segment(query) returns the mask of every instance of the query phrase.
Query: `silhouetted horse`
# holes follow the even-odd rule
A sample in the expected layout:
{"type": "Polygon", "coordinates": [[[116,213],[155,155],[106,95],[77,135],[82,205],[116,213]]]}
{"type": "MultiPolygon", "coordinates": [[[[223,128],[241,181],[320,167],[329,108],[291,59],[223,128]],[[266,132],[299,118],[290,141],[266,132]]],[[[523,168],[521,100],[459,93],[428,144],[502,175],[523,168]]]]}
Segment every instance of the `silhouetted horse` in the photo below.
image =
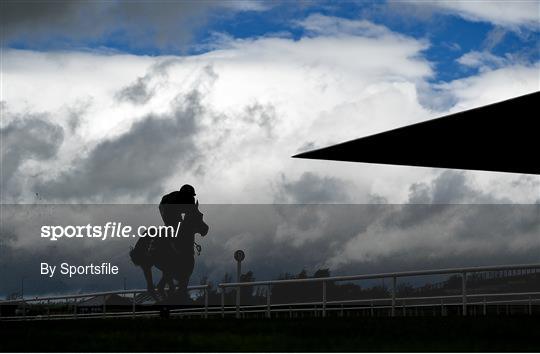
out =
{"type": "Polygon", "coordinates": [[[152,267],[154,266],[161,270],[163,274],[161,279],[158,284],[158,291],[162,297],[165,297],[164,285],[168,284],[170,293],[174,293],[176,289],[173,279],[178,282],[178,290],[182,295],[187,294],[187,288],[189,280],[194,268],[194,255],[195,233],[204,236],[208,233],[209,227],[203,220],[203,214],[198,210],[198,202],[195,204],[182,206],[185,211],[184,217],[179,227],[178,233],[178,237],[167,238],[163,239],[145,237],[139,239],[134,248],[130,251],[130,256],[134,264],[142,268],[147,284],[147,290],[157,302],[158,299],[154,287],[152,276],[152,267]]]}

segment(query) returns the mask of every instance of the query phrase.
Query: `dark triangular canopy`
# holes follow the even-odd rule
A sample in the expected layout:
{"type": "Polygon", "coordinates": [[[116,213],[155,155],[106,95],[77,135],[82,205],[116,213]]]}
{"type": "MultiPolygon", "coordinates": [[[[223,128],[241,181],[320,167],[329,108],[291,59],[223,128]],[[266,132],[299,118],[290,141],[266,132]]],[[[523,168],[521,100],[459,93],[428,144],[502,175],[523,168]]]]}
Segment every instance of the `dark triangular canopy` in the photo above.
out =
{"type": "Polygon", "coordinates": [[[299,154],[292,157],[299,158],[416,166],[535,174],[540,174],[540,131],[538,127],[540,120],[539,107],[540,91],[493,104],[457,113],[443,117],[350,141],[328,147],[299,154]]]}

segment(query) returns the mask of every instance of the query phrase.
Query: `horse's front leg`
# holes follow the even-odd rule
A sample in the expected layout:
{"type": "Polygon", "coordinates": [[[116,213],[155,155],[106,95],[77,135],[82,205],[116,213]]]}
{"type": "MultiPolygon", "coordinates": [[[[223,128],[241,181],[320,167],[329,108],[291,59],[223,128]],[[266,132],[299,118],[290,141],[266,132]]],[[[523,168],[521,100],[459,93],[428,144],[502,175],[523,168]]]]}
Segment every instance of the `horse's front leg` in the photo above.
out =
{"type": "Polygon", "coordinates": [[[159,294],[162,298],[165,298],[166,296],[165,290],[165,286],[167,283],[167,277],[165,272],[162,272],[162,276],[160,280],[157,285],[157,290],[159,294]]]}
{"type": "Polygon", "coordinates": [[[159,301],[158,300],[157,294],[154,288],[153,279],[151,270],[151,266],[147,265],[143,265],[142,267],[143,271],[147,284],[147,290],[149,294],[150,294],[155,301],[159,301]]]}
{"type": "Polygon", "coordinates": [[[176,289],[176,285],[172,276],[168,276],[167,281],[167,282],[169,286],[169,295],[173,295],[175,293],[176,289]]]}
{"type": "Polygon", "coordinates": [[[171,296],[175,291],[176,290],[176,286],[173,280],[173,278],[169,273],[165,272],[162,272],[162,277],[160,281],[157,286],[160,296],[165,297],[171,296]],[[167,294],[165,291],[165,285],[168,285],[169,288],[167,294]]]}

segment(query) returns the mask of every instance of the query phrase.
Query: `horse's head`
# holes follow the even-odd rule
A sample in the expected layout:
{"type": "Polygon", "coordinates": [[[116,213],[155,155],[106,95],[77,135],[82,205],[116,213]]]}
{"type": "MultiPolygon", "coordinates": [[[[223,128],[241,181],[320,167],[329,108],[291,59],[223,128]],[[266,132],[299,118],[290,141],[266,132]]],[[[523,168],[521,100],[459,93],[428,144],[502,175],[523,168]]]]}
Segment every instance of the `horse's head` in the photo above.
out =
{"type": "Polygon", "coordinates": [[[199,210],[199,204],[197,200],[192,209],[191,207],[187,213],[186,212],[184,219],[185,227],[189,227],[191,232],[200,234],[202,237],[206,236],[209,230],[209,226],[203,221],[203,214],[199,210]]]}

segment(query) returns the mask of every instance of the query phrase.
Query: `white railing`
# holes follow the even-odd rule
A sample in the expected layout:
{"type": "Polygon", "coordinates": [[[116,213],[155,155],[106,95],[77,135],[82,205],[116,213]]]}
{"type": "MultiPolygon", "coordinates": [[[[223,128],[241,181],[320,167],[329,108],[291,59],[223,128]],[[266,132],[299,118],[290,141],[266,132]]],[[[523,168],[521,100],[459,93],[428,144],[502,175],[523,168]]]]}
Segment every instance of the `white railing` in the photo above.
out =
{"type": "MultiPolygon", "coordinates": [[[[247,282],[225,283],[218,284],[221,289],[221,303],[222,317],[225,317],[225,288],[235,288],[239,294],[241,287],[266,286],[266,317],[270,318],[272,310],[271,297],[271,287],[275,285],[279,285],[301,283],[322,283],[322,298],[320,302],[315,302],[309,303],[315,305],[321,305],[321,311],[322,317],[326,317],[327,307],[328,304],[326,291],[328,282],[335,282],[392,278],[391,298],[360,300],[353,300],[354,302],[369,301],[390,301],[391,315],[393,318],[396,314],[397,301],[411,300],[413,298],[397,298],[397,279],[405,277],[437,275],[445,275],[460,274],[462,279],[461,290],[461,295],[451,295],[427,297],[429,299],[437,299],[441,300],[461,297],[462,314],[466,317],[467,313],[468,297],[477,296],[489,297],[491,294],[482,294],[468,295],[466,285],[467,275],[482,272],[535,269],[540,269],[540,264],[536,264],[527,264],[495,266],[455,268],[415,271],[397,272],[344,276],[335,276],[331,277],[277,280],[247,282]]],[[[240,299],[238,295],[235,307],[235,316],[240,319],[241,308],[240,299]]],[[[530,298],[530,297],[540,295],[540,293],[526,293],[529,297],[527,300],[529,303],[529,313],[531,313],[531,303],[539,300],[530,298]]],[[[500,293],[495,296],[509,296],[504,293],[500,293]]],[[[298,304],[280,304],[283,306],[290,306],[298,304]]],[[[344,303],[344,301],[338,301],[338,303],[344,303]]]]}
{"type": "MultiPolygon", "coordinates": [[[[60,295],[9,300],[4,300],[0,301],[0,306],[14,304],[22,304],[22,316],[0,316],[0,320],[28,319],[43,318],[51,319],[56,318],[74,318],[110,317],[145,316],[159,315],[159,311],[136,311],[136,305],[137,295],[148,293],[146,289],[131,289],[127,290],[122,290],[80,294],[60,295]],[[131,295],[131,312],[127,311],[123,312],[107,312],[106,299],[107,295],[131,295]],[[102,313],[98,313],[82,314],[78,313],[77,299],[99,297],[103,297],[102,313]],[[73,301],[70,303],[74,308],[73,314],[62,314],[50,315],[50,306],[60,300],[73,301]],[[46,305],[47,313],[45,316],[26,316],[26,306],[31,303],[40,303],[46,305]]],[[[203,311],[199,312],[206,318],[208,315],[208,284],[204,285],[189,286],[187,291],[203,290],[204,302],[204,308],[197,308],[203,311]]]]}
{"type": "MultiPolygon", "coordinates": [[[[397,309],[401,308],[405,316],[407,308],[416,308],[441,306],[441,311],[446,306],[460,306],[462,315],[466,316],[468,306],[481,305],[485,316],[487,305],[522,303],[528,304],[528,313],[532,315],[532,305],[540,302],[540,292],[509,292],[478,294],[467,294],[467,276],[473,273],[518,270],[540,270],[540,264],[520,264],[499,266],[455,268],[415,271],[382,273],[331,277],[223,283],[218,284],[221,295],[221,304],[217,306],[208,306],[209,285],[188,286],[188,291],[203,290],[204,302],[203,307],[174,309],[169,312],[174,316],[195,315],[207,318],[210,314],[224,317],[228,314],[233,314],[239,319],[242,314],[255,313],[264,313],[269,319],[273,313],[288,312],[312,312],[326,318],[327,311],[334,311],[361,310],[370,311],[372,316],[375,309],[390,309],[390,316],[396,316],[397,309]],[[461,274],[461,293],[457,295],[442,295],[397,297],[397,282],[399,278],[434,275],[452,275],[461,274]],[[392,278],[392,286],[390,290],[390,297],[365,299],[339,300],[328,301],[327,296],[327,283],[332,282],[385,279],[392,278]],[[321,283],[321,301],[271,304],[272,287],[276,285],[294,284],[321,283]],[[266,286],[266,305],[241,305],[239,293],[242,287],[254,287],[257,286],[266,286]],[[225,305],[226,288],[234,288],[237,292],[236,303],[230,307],[225,305]]],[[[147,293],[146,289],[131,289],[126,290],[30,298],[0,301],[0,306],[11,304],[22,305],[22,316],[0,316],[0,320],[80,318],[146,316],[158,316],[160,311],[137,311],[137,295],[147,293]],[[119,312],[107,312],[106,303],[106,295],[131,295],[132,303],[131,311],[119,312]],[[89,298],[103,296],[102,313],[78,314],[77,299],[89,298]],[[50,306],[61,300],[71,301],[74,309],[72,314],[50,314],[50,306]],[[47,315],[27,316],[26,305],[33,303],[46,305],[47,315]]]]}

